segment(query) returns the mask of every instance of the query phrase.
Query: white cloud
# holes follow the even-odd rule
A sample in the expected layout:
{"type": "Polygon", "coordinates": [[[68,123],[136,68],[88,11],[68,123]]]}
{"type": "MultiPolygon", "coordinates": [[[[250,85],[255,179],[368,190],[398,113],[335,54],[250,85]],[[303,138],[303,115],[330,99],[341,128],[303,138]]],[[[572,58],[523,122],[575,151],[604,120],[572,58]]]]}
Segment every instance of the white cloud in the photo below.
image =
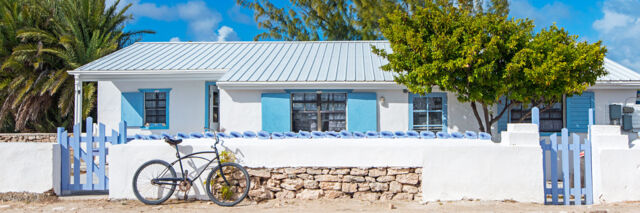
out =
{"type": "Polygon", "coordinates": [[[179,37],[173,37],[168,41],[173,42],[180,42],[181,41],[179,37]]]}
{"type": "MultiPolygon", "coordinates": [[[[134,16],[134,18],[146,17],[157,20],[168,21],[182,20],[188,23],[188,33],[191,34],[196,41],[213,41],[220,40],[216,30],[219,24],[222,20],[222,16],[215,10],[209,8],[205,2],[200,0],[190,1],[172,6],[161,5],[154,3],[140,3],[140,0],[122,0],[118,6],[121,9],[128,4],[131,3],[132,5],[128,12],[134,16]]],[[[231,28],[231,32],[226,32],[229,30],[221,27],[218,31],[226,33],[232,33],[223,38],[227,40],[232,39],[238,39],[237,35],[231,28]]],[[[116,0],[106,0],[107,6],[112,5],[116,0]]]]}
{"type": "Polygon", "coordinates": [[[236,22],[249,25],[250,24],[257,24],[249,15],[242,13],[241,9],[243,9],[238,5],[237,4],[227,11],[227,15],[232,18],[236,22]]]}
{"type": "Polygon", "coordinates": [[[599,39],[602,39],[608,50],[607,57],[608,57],[636,71],[640,72],[640,12],[636,9],[640,7],[640,1],[618,0],[605,0],[602,10],[604,17],[593,22],[592,26],[598,33],[599,39]]]}
{"type": "Polygon", "coordinates": [[[233,29],[233,28],[227,26],[223,26],[217,31],[218,33],[218,40],[219,42],[224,41],[235,41],[239,40],[239,38],[237,34],[233,29]]]}

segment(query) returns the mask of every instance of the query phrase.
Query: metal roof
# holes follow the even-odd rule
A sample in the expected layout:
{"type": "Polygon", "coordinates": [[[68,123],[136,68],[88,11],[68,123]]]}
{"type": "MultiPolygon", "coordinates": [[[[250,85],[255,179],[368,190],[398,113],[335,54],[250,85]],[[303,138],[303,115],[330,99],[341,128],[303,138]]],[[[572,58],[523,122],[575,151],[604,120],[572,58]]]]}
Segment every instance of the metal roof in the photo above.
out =
{"type": "Polygon", "coordinates": [[[393,81],[393,73],[382,71],[379,67],[388,61],[371,52],[370,45],[390,50],[389,42],[383,41],[314,41],[312,42],[138,42],[111,54],[83,66],[73,71],[131,71],[196,70],[200,71],[211,70],[227,70],[227,73],[218,81],[269,82],[331,81],[354,82],[368,82],[393,81]]]}
{"type": "MultiPolygon", "coordinates": [[[[131,71],[151,72],[156,71],[227,71],[218,81],[239,82],[392,82],[394,73],[382,71],[379,67],[388,62],[374,53],[370,50],[371,45],[391,51],[388,41],[262,41],[260,42],[138,42],[78,68],[73,71],[100,71],[104,72],[131,71]]],[[[619,81],[640,81],[640,74],[606,58],[603,65],[609,73],[597,80],[606,82],[619,81]]]]}
{"type": "Polygon", "coordinates": [[[640,74],[611,60],[605,57],[604,62],[604,67],[608,74],[597,80],[601,81],[636,81],[640,80],[640,74]]]}

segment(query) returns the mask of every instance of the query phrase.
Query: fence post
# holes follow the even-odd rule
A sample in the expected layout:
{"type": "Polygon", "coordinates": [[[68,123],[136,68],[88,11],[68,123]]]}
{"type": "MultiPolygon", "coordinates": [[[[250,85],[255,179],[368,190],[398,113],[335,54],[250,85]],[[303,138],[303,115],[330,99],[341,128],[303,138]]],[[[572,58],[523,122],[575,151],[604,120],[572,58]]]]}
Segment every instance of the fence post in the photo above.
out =
{"type": "Polygon", "coordinates": [[[561,131],[562,147],[561,152],[562,150],[562,163],[563,179],[562,177],[563,183],[563,199],[564,205],[569,205],[570,199],[570,185],[571,179],[570,181],[569,159],[569,150],[570,150],[568,137],[568,129],[564,127],[561,131]]]}
{"type": "Polygon", "coordinates": [[[531,115],[532,119],[532,123],[538,125],[539,127],[539,109],[538,107],[534,107],[531,109],[532,113],[531,115]]]}
{"type": "Polygon", "coordinates": [[[127,143],[127,125],[126,121],[121,121],[119,125],[119,139],[117,143],[118,144],[123,144],[127,143]]]}
{"type": "Polygon", "coordinates": [[[69,189],[70,169],[69,154],[69,150],[68,135],[66,130],[62,127],[57,127],[57,141],[60,145],[61,155],[60,176],[61,174],[60,181],[60,193],[63,194],[69,189]]]}
{"type": "Polygon", "coordinates": [[[594,109],[590,107],[588,118],[589,118],[588,133],[587,138],[584,145],[585,147],[585,152],[584,156],[585,162],[585,185],[586,191],[585,200],[585,204],[589,205],[593,203],[593,192],[592,169],[592,148],[591,127],[595,124],[594,115],[594,109]]]}

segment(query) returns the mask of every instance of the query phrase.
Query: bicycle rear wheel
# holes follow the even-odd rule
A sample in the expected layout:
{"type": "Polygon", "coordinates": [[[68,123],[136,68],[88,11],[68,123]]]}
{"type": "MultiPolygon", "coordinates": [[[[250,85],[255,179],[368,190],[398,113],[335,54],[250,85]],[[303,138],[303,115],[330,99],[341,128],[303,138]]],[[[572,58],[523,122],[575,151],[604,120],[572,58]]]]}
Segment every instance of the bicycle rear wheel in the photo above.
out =
{"type": "Polygon", "coordinates": [[[158,181],[157,178],[176,178],[176,172],[170,164],[161,160],[152,160],[142,165],[136,172],[133,178],[133,191],[138,200],[148,205],[155,205],[160,204],[168,200],[175,190],[176,186],[176,181],[158,181]]]}
{"type": "Polygon", "coordinates": [[[206,181],[206,191],[211,201],[221,206],[233,206],[239,203],[246,198],[250,188],[250,178],[248,172],[240,165],[236,163],[224,163],[214,168],[209,174],[206,181]],[[220,169],[220,168],[222,168],[222,173],[220,169]]]}

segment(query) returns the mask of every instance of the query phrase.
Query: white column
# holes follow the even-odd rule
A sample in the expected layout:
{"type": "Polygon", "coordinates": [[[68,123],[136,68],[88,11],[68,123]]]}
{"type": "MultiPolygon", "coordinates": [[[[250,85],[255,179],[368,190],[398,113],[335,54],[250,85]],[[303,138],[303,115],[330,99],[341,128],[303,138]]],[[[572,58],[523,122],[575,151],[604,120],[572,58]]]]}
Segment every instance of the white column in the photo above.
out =
{"type": "Polygon", "coordinates": [[[75,75],[75,79],[74,98],[74,124],[77,124],[82,122],[82,105],[83,101],[82,86],[82,81],[79,76],[80,75],[75,75]]]}

